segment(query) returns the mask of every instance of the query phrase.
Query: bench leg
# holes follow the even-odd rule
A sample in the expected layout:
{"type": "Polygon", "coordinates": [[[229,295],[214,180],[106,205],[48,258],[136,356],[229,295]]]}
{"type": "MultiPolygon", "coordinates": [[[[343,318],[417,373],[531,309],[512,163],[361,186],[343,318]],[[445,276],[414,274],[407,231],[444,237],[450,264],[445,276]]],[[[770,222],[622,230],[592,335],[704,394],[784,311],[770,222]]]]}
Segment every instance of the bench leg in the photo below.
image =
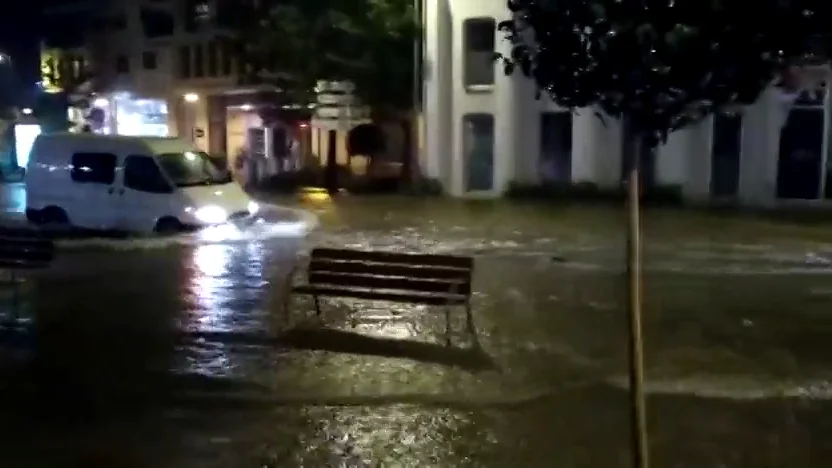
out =
{"type": "Polygon", "coordinates": [[[291,306],[292,305],[291,301],[293,295],[290,289],[284,293],[283,300],[283,316],[287,326],[290,322],[291,306]]]}
{"type": "Polygon", "coordinates": [[[18,279],[13,269],[10,273],[11,286],[12,290],[12,294],[11,315],[10,319],[11,325],[16,325],[17,320],[19,319],[20,293],[18,279]]]}
{"type": "Polygon", "coordinates": [[[465,307],[466,309],[466,320],[468,331],[472,338],[474,346],[479,349],[480,345],[478,338],[477,333],[473,319],[472,309],[470,303],[466,303],[465,307]]]}
{"type": "Polygon", "coordinates": [[[450,347],[452,343],[451,342],[451,332],[450,307],[446,305],[445,310],[445,316],[446,328],[445,332],[446,340],[446,346],[450,347]]]}
{"type": "Polygon", "coordinates": [[[317,295],[313,295],[313,298],[316,311],[318,317],[320,317],[322,315],[319,298],[318,297],[317,295]]]}

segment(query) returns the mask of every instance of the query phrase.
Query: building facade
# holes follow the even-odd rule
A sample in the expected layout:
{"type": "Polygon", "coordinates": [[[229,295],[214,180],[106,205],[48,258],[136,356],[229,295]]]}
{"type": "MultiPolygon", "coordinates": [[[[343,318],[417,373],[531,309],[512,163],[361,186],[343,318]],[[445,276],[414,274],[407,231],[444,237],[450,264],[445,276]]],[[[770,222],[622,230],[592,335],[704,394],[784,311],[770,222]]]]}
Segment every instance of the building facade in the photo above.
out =
{"type": "MultiPolygon", "coordinates": [[[[94,131],[132,135],[176,136],[191,139],[197,148],[216,154],[227,154],[233,167],[235,157],[243,152],[266,154],[287,149],[292,138],[303,138],[309,126],[296,120],[303,118],[303,112],[298,113],[298,119],[287,122],[285,109],[274,110],[279,101],[275,88],[265,85],[247,85],[248,65],[238,58],[227,39],[231,33],[225,19],[233,16],[233,10],[242,0],[81,0],[46,11],[58,30],[79,15],[89,19],[69,25],[66,29],[79,32],[72,40],[51,44],[45,40],[43,58],[52,60],[52,68],[72,67],[77,57],[83,56],[83,67],[93,79],[95,91],[94,107],[103,110],[105,116],[94,131]],[[53,57],[71,57],[58,63],[53,57]]],[[[44,73],[44,84],[48,85],[49,73],[44,73]]]]}
{"type": "MultiPolygon", "coordinates": [[[[622,167],[625,156],[622,124],[613,118],[599,119],[592,108],[570,113],[543,98],[537,101],[533,82],[517,74],[507,77],[493,60],[494,52],[508,52],[509,46],[495,25],[509,16],[505,0],[427,0],[424,6],[424,139],[420,165],[425,176],[440,180],[449,193],[456,196],[500,196],[513,184],[563,183],[568,184],[590,183],[602,188],[618,188],[623,178],[622,167]]],[[[830,100],[824,82],[816,90],[802,93],[795,99],[772,87],[754,105],[709,118],[695,126],[675,132],[664,146],[642,157],[645,182],[650,185],[679,187],[687,200],[727,199],[750,205],[770,205],[782,200],[832,200],[832,160],[829,156],[830,100]]]]}

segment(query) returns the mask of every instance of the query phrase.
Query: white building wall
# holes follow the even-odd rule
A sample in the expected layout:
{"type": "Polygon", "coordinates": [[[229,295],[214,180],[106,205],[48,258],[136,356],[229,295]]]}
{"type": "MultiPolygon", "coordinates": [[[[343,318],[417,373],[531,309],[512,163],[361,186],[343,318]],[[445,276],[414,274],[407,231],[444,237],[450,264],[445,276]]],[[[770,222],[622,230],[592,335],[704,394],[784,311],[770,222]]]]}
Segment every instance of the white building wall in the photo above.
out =
{"type": "MultiPolygon", "coordinates": [[[[494,187],[484,195],[497,196],[506,191],[512,181],[531,185],[540,181],[541,112],[565,111],[544,98],[536,101],[534,83],[517,73],[507,77],[497,61],[494,86],[467,90],[464,83],[465,50],[464,22],[472,18],[493,17],[497,22],[510,17],[504,0],[484,0],[476,2],[461,0],[437,0],[426,2],[425,53],[426,57],[425,90],[425,151],[420,165],[426,176],[442,181],[449,193],[456,196],[465,195],[467,163],[463,148],[463,119],[470,114],[488,114],[494,117],[494,187]]],[[[590,109],[573,114],[572,133],[572,182],[592,182],[603,187],[617,187],[621,174],[621,124],[613,118],[601,120],[590,109]]],[[[496,51],[508,53],[511,47],[500,32],[494,30],[496,51]]]]}
{"type": "MultiPolygon", "coordinates": [[[[464,87],[465,46],[464,25],[466,19],[492,17],[498,22],[510,17],[504,0],[431,0],[426,3],[425,48],[425,150],[420,165],[426,176],[440,180],[451,195],[458,196],[469,195],[466,191],[467,162],[463,153],[463,117],[473,113],[491,114],[494,119],[494,188],[483,195],[497,196],[505,192],[512,181],[531,185],[540,181],[541,127],[541,112],[558,111],[557,106],[544,98],[535,102],[533,84],[518,73],[511,76],[505,76],[498,62],[494,85],[485,89],[469,90],[464,87]]],[[[769,205],[775,201],[780,131],[788,110],[780,101],[777,90],[769,89],[758,102],[742,111],[741,153],[737,200],[748,205],[769,205]]],[[[657,153],[654,177],[656,184],[678,186],[687,200],[704,201],[711,199],[712,172],[713,118],[708,118],[698,124],[673,133],[657,153]]],[[[621,182],[622,124],[615,119],[607,118],[602,122],[591,109],[573,113],[571,183],[589,182],[603,188],[617,188],[621,182]]],[[[510,49],[501,32],[495,31],[495,50],[504,53],[510,49]]]]}

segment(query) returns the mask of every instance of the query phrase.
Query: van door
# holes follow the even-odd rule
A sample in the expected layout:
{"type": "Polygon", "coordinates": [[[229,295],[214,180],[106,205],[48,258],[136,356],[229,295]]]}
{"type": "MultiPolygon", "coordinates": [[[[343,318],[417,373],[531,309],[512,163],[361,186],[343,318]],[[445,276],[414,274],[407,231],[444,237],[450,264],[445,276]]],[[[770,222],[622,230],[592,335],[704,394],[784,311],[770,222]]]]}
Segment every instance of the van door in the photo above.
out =
{"type": "Polygon", "coordinates": [[[71,155],[71,169],[70,173],[72,184],[67,193],[62,194],[59,206],[66,212],[72,224],[78,227],[97,229],[110,229],[115,227],[116,214],[113,210],[113,202],[112,198],[116,180],[117,155],[111,153],[101,152],[76,152],[71,155]]]}
{"type": "Polygon", "coordinates": [[[122,176],[123,187],[120,197],[121,228],[127,230],[135,232],[146,232],[152,230],[157,220],[161,217],[171,215],[170,209],[172,201],[173,187],[163,175],[154,157],[142,155],[128,155],[124,161],[124,168],[122,176]]]}

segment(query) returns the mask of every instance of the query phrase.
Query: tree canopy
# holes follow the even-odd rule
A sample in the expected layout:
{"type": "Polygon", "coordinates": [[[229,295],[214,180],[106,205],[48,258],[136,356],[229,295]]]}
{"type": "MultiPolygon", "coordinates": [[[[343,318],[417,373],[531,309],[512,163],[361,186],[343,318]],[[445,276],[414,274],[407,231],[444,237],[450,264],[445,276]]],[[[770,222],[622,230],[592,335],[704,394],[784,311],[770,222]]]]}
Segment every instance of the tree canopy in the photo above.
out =
{"type": "Polygon", "coordinates": [[[256,81],[276,84],[296,102],[310,101],[313,88],[318,80],[351,81],[356,85],[356,95],[367,105],[376,108],[406,109],[412,104],[414,67],[414,42],[419,32],[412,0],[262,0],[256,6],[240,7],[234,26],[234,39],[244,60],[251,64],[249,76],[256,81]]]}
{"type": "Polygon", "coordinates": [[[511,55],[503,57],[506,74],[517,69],[534,80],[539,90],[561,106],[572,109],[594,107],[615,118],[627,117],[633,133],[642,137],[644,144],[655,146],[666,140],[669,133],[693,123],[726,106],[750,104],[770,85],[778,74],[790,65],[828,54],[827,32],[831,17],[829,0],[709,0],[507,0],[513,18],[498,25],[511,43],[511,55]]]}

